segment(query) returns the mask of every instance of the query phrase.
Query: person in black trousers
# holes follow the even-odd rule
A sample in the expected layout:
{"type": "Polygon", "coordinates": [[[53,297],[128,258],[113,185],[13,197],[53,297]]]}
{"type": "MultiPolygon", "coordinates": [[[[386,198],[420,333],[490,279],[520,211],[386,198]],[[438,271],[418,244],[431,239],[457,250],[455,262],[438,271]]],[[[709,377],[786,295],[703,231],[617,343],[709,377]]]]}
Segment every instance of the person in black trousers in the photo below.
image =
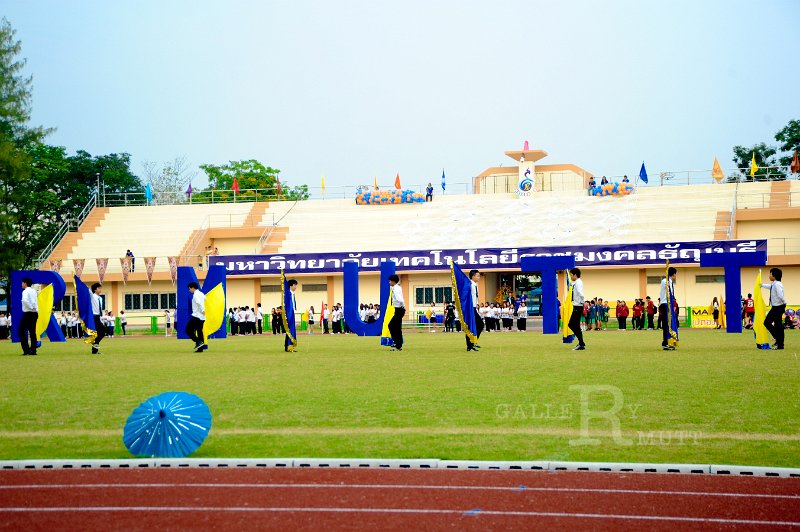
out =
{"type": "Polygon", "coordinates": [[[204,339],[203,328],[205,320],[205,294],[200,290],[198,282],[190,282],[187,287],[192,296],[191,305],[191,316],[186,327],[186,333],[195,343],[194,352],[200,352],[207,350],[208,346],[204,339]]]}
{"type": "Polygon", "coordinates": [[[388,325],[389,332],[394,344],[393,350],[402,351],[403,343],[402,324],[402,320],[405,314],[405,308],[402,290],[399,284],[399,276],[395,274],[389,276],[388,280],[390,285],[391,300],[390,304],[394,307],[394,314],[388,325]]]}
{"type": "MultiPolygon", "coordinates": [[[[676,276],[677,270],[673,267],[669,267],[667,274],[667,278],[662,279],[660,287],[659,310],[659,319],[662,329],[662,350],[676,350],[675,346],[669,345],[671,327],[669,310],[668,306],[670,303],[669,294],[672,293],[674,298],[674,284],[676,280],[676,276]]],[[[672,308],[672,313],[676,310],[672,308]]]]}
{"type": "Polygon", "coordinates": [[[575,335],[578,341],[578,345],[572,350],[585,350],[586,348],[580,325],[580,321],[583,313],[585,298],[583,290],[583,283],[581,279],[581,270],[578,268],[573,268],[568,271],[572,282],[572,302],[573,308],[568,323],[568,327],[575,335]]]}
{"type": "MultiPolygon", "coordinates": [[[[477,283],[480,278],[480,271],[473,269],[469,271],[470,287],[472,297],[473,309],[476,325],[476,343],[471,342],[470,338],[465,335],[466,341],[467,351],[475,351],[481,348],[477,343],[483,330],[483,321],[478,310],[479,306],[478,291],[478,287],[477,283]]],[[[487,332],[490,324],[487,316],[487,332]]]]}
{"type": "Polygon", "coordinates": [[[36,325],[38,318],[38,295],[35,289],[32,288],[33,283],[31,279],[27,277],[22,279],[22,294],[21,298],[22,308],[22,316],[18,328],[18,332],[23,351],[23,356],[32,355],[37,355],[36,325]]]}
{"type": "Polygon", "coordinates": [[[778,268],[772,268],[770,271],[770,279],[771,283],[762,283],[761,287],[770,289],[769,302],[771,307],[765,319],[764,324],[767,329],[774,338],[775,342],[771,349],[779,350],[783,350],[785,335],[783,318],[786,310],[786,302],[783,284],[782,283],[782,270],[778,268]]]}

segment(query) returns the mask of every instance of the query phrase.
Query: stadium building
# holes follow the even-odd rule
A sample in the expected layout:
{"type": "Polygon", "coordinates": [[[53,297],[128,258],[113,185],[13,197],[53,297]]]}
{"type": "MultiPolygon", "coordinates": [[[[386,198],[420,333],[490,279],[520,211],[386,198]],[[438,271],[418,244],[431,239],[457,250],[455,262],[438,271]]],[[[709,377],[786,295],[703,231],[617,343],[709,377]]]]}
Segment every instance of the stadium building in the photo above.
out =
{"type": "MultiPolygon", "coordinates": [[[[672,174],[652,176],[648,185],[636,181],[633,193],[602,196],[586,194],[590,173],[573,164],[538,164],[548,154],[542,150],[507,151],[510,165],[485,169],[468,186],[472,193],[443,193],[437,185],[433,202],[360,206],[351,198],[290,201],[248,202],[245,190],[236,202],[142,205],[144,198],[126,198],[124,206],[93,206],[76,232],[67,232],[42,259],[42,269],[58,269],[68,285],[68,295],[56,310],[74,308],[72,280],[76,260],[85,260],[82,277],[88,284],[99,279],[97,259],[108,259],[103,281],[107,308],[118,314],[122,309],[134,324],[137,316],[159,316],[177,304],[171,264],[194,266],[202,283],[208,264],[223,264],[228,268],[227,307],[261,304],[266,314],[280,302],[279,268],[300,281],[296,299],[301,310],[343,302],[343,263],[356,260],[360,267],[359,300],[379,304],[379,261],[396,259],[411,322],[433,302],[439,307],[452,297],[448,257],[458,261],[464,269],[479,268],[484,274],[479,288],[481,299],[491,301],[509,291],[529,293],[536,313],[537,272],[520,272],[520,258],[527,254],[572,253],[581,267],[587,296],[629,301],[649,295],[656,300],[666,258],[679,268],[676,296],[681,306],[705,306],[724,293],[723,269],[699,268],[699,255],[721,251],[767,249],[769,265],[783,268],[788,302],[800,304],[800,181],[715,183],[708,172],[690,176],[680,185],[672,174]],[[136,255],[135,270],[125,276],[121,259],[129,248],[136,255]],[[156,258],[149,276],[145,258],[156,258]],[[527,178],[529,186],[517,191],[527,178]],[[216,248],[219,255],[205,255],[216,248]]],[[[751,292],[757,269],[742,270],[743,292],[751,292]]],[[[566,285],[561,274],[560,291],[566,285]]]]}

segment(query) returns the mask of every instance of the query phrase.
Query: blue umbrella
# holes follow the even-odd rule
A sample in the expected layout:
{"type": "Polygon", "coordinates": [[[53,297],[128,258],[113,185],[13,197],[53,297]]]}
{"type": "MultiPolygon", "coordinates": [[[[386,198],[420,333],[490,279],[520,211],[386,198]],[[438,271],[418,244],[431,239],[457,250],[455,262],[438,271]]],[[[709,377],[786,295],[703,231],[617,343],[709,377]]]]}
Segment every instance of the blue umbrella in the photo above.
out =
{"type": "Polygon", "coordinates": [[[123,441],[130,452],[137,456],[178,458],[188,456],[200,447],[210,431],[212,420],[211,412],[201,398],[185,392],[166,392],[148,399],[136,408],[129,417],[124,428],[123,441]]]}

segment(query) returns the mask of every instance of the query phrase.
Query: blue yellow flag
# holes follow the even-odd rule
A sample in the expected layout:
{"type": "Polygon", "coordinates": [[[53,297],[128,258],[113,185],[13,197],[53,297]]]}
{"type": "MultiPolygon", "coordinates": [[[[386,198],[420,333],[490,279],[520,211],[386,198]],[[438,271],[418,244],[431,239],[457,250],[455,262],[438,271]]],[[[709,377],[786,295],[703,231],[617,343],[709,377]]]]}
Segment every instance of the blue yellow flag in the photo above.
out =
{"type": "Polygon", "coordinates": [[[78,312],[78,317],[81,323],[83,331],[90,336],[83,341],[89,344],[93,343],[97,335],[92,308],[92,298],[90,289],[78,276],[74,276],[74,280],[76,296],[76,301],[78,312]]]}
{"type": "Polygon", "coordinates": [[[452,289],[456,308],[459,313],[463,331],[468,340],[475,345],[478,341],[477,334],[477,325],[475,317],[475,307],[476,303],[473,299],[471,285],[472,281],[463,272],[458,265],[451,261],[451,273],[452,289]]]}
{"type": "Polygon", "coordinates": [[[38,317],[36,325],[36,337],[37,341],[41,338],[44,332],[46,331],[51,319],[54,300],[54,293],[53,284],[43,286],[38,294],[37,300],[38,304],[38,317]]]}
{"type": "Polygon", "coordinates": [[[384,308],[383,315],[384,313],[381,335],[381,345],[391,347],[395,346],[389,331],[388,325],[395,313],[394,307],[391,303],[391,290],[389,296],[389,297],[384,308]]]}
{"type": "Polygon", "coordinates": [[[226,315],[225,304],[225,292],[223,288],[223,284],[219,283],[211,290],[205,294],[205,314],[206,318],[203,325],[203,336],[207,339],[211,337],[215,332],[219,330],[222,325],[226,315]]]}
{"type": "Polygon", "coordinates": [[[567,281],[568,285],[568,289],[562,307],[562,320],[563,324],[562,333],[562,342],[568,344],[573,342],[575,336],[569,327],[568,324],[572,314],[573,308],[573,285],[567,281]]]}
{"type": "Polygon", "coordinates": [[[769,340],[769,333],[764,323],[767,314],[766,305],[763,298],[761,285],[762,281],[762,273],[760,268],[756,278],[753,293],[754,309],[753,330],[757,349],[770,349],[769,340]]]}
{"type": "Polygon", "coordinates": [[[298,341],[297,341],[295,317],[295,306],[294,295],[288,286],[284,271],[281,269],[282,297],[283,311],[281,314],[283,326],[290,341],[290,344],[287,349],[291,352],[296,348],[298,341]]]}

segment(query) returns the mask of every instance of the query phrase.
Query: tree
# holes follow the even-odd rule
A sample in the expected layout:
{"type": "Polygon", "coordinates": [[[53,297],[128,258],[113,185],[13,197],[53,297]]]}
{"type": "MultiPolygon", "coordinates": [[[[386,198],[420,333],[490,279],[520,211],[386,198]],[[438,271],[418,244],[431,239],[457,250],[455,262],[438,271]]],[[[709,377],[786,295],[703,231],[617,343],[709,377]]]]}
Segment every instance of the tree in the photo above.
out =
{"type": "Polygon", "coordinates": [[[33,179],[30,157],[25,148],[37,143],[48,133],[44,128],[28,126],[31,114],[32,78],[20,75],[26,60],[19,58],[22,43],[15,38],[16,33],[6,18],[0,19],[0,285],[6,285],[11,270],[25,267],[30,264],[31,252],[22,253],[20,240],[24,238],[26,229],[20,223],[20,217],[37,212],[37,208],[28,204],[28,197],[39,188],[33,179]]]}
{"type": "Polygon", "coordinates": [[[160,165],[154,162],[146,161],[142,164],[144,171],[143,181],[150,184],[153,195],[153,203],[166,205],[187,202],[185,191],[196,176],[197,172],[190,169],[185,157],[181,156],[160,165]]]}
{"type": "Polygon", "coordinates": [[[280,170],[265,166],[257,160],[252,159],[241,161],[231,161],[226,165],[220,165],[204,164],[199,167],[208,175],[209,187],[194,198],[202,201],[209,200],[211,195],[209,191],[214,190],[214,201],[233,201],[232,185],[235,177],[241,192],[236,195],[237,200],[248,201],[264,201],[280,199],[288,199],[293,200],[308,199],[308,185],[302,185],[298,187],[288,187],[285,182],[279,182],[280,170]]]}
{"type": "Polygon", "coordinates": [[[767,168],[778,166],[778,163],[775,157],[776,153],[775,147],[769,146],[762,142],[751,147],[747,148],[738,145],[733,147],[734,156],[732,160],[740,172],[740,175],[735,175],[729,176],[728,181],[744,180],[749,181],[761,181],[770,179],[785,178],[784,172],[773,168],[767,168]],[[753,154],[755,154],[756,163],[759,168],[754,177],[750,177],[750,167],[753,154]]]}
{"type": "Polygon", "coordinates": [[[788,155],[782,156],[779,160],[781,165],[785,166],[789,166],[792,161],[794,150],[800,151],[800,120],[791,120],[786,126],[775,135],[775,140],[781,143],[779,148],[783,152],[788,153],[788,155]]]}

